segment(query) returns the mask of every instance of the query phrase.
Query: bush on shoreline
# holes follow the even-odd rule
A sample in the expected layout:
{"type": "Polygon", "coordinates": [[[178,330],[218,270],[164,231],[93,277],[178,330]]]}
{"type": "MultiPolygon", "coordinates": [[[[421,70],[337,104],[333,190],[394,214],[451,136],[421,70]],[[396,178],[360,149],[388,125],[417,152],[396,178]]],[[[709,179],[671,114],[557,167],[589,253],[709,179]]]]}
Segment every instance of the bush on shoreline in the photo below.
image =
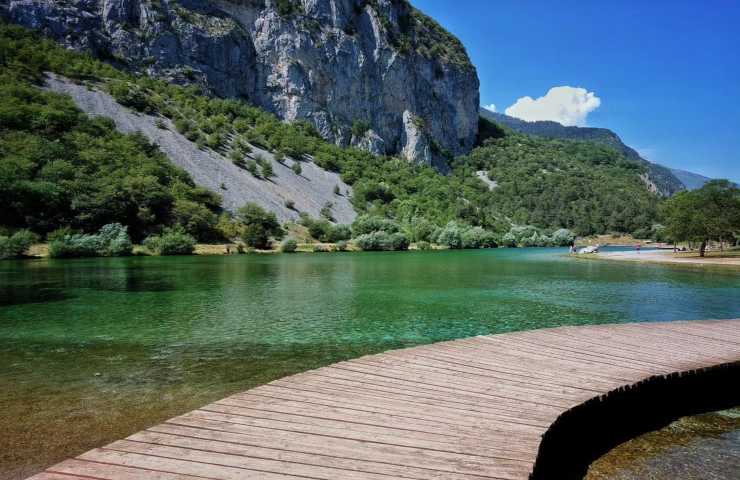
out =
{"type": "Polygon", "coordinates": [[[275,213],[267,211],[255,203],[249,202],[237,211],[237,220],[243,224],[242,239],[247,246],[258,249],[271,249],[270,236],[280,241],[285,233],[277,219],[275,213]]]}
{"type": "Polygon", "coordinates": [[[390,233],[383,231],[375,231],[370,233],[359,235],[353,239],[354,243],[361,249],[365,251],[379,251],[408,250],[409,242],[406,236],[401,232],[390,233]]]}
{"type": "Polygon", "coordinates": [[[20,230],[9,236],[0,236],[0,260],[7,259],[21,258],[34,243],[38,242],[39,236],[28,230],[20,230]]]}
{"type": "Polygon", "coordinates": [[[119,223],[104,225],[97,234],[89,234],[54,232],[54,235],[49,235],[52,239],[49,244],[49,257],[54,258],[64,258],[110,256],[126,256],[132,254],[133,246],[129,236],[127,228],[119,223]]]}
{"type": "Polygon", "coordinates": [[[284,253],[292,253],[296,252],[297,248],[297,242],[295,239],[291,238],[287,238],[282,242],[281,247],[281,251],[284,253]]]}
{"type": "Polygon", "coordinates": [[[194,252],[196,241],[194,237],[190,235],[180,228],[171,228],[164,231],[159,235],[153,235],[146,238],[143,244],[149,251],[156,255],[162,256],[179,255],[190,255],[194,252]]]}

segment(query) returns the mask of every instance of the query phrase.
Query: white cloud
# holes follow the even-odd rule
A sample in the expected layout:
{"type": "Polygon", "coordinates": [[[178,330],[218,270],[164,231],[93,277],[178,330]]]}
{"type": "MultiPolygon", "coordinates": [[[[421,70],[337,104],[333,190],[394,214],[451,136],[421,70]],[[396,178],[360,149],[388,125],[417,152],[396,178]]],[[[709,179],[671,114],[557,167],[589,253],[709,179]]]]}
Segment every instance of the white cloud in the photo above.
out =
{"type": "Polygon", "coordinates": [[[492,112],[496,112],[496,105],[492,103],[491,104],[485,105],[483,105],[483,108],[492,112]]]}
{"type": "Polygon", "coordinates": [[[593,92],[589,92],[585,89],[567,86],[552,87],[546,95],[535,99],[528,96],[519,98],[516,102],[504,111],[507,115],[529,121],[548,120],[555,121],[567,126],[578,125],[585,125],[588,114],[600,106],[601,100],[593,92]]]}

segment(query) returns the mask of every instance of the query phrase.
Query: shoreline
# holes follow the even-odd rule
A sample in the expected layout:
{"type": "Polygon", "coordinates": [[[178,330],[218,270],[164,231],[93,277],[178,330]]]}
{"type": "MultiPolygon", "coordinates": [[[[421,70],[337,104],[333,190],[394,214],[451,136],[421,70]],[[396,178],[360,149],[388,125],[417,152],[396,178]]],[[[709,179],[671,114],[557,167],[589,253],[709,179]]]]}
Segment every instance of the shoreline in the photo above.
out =
{"type": "Polygon", "coordinates": [[[709,256],[701,257],[695,252],[686,253],[686,252],[675,253],[667,250],[653,250],[651,251],[601,252],[589,256],[577,255],[576,258],[590,258],[602,260],[609,260],[626,262],[659,264],[682,265],[697,266],[701,267],[708,266],[715,266],[735,268],[740,269],[740,253],[736,250],[729,250],[725,252],[709,252],[709,256]],[[713,254],[722,254],[716,256],[713,254]]]}

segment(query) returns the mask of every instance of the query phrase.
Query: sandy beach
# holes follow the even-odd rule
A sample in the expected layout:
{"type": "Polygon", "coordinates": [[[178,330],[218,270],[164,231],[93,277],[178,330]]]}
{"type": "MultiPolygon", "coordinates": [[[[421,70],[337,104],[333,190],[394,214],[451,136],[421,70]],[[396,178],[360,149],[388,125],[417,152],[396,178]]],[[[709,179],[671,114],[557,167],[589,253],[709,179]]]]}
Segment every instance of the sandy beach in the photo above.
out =
{"type": "Polygon", "coordinates": [[[653,263],[665,263],[691,265],[701,266],[706,265],[718,265],[725,266],[740,267],[740,256],[737,251],[725,252],[708,252],[706,257],[699,257],[698,252],[684,253],[674,253],[670,250],[658,250],[644,251],[639,252],[635,251],[613,252],[601,252],[594,255],[597,258],[626,261],[653,263]]]}

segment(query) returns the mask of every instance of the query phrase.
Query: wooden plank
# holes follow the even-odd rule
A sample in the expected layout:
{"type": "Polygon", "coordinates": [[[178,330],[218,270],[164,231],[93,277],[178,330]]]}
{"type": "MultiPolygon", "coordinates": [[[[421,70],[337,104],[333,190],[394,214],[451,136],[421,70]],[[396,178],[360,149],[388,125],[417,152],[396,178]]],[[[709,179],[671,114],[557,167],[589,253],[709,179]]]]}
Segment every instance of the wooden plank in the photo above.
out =
{"type": "Polygon", "coordinates": [[[706,321],[616,325],[572,326],[464,339],[371,355],[288,377],[236,394],[56,465],[31,478],[35,480],[177,480],[212,479],[282,480],[291,479],[356,480],[409,479],[414,480],[527,480],[536,460],[542,436],[562,413],[586,401],[650,378],[740,361],[740,320],[712,320],[706,321]]]}

